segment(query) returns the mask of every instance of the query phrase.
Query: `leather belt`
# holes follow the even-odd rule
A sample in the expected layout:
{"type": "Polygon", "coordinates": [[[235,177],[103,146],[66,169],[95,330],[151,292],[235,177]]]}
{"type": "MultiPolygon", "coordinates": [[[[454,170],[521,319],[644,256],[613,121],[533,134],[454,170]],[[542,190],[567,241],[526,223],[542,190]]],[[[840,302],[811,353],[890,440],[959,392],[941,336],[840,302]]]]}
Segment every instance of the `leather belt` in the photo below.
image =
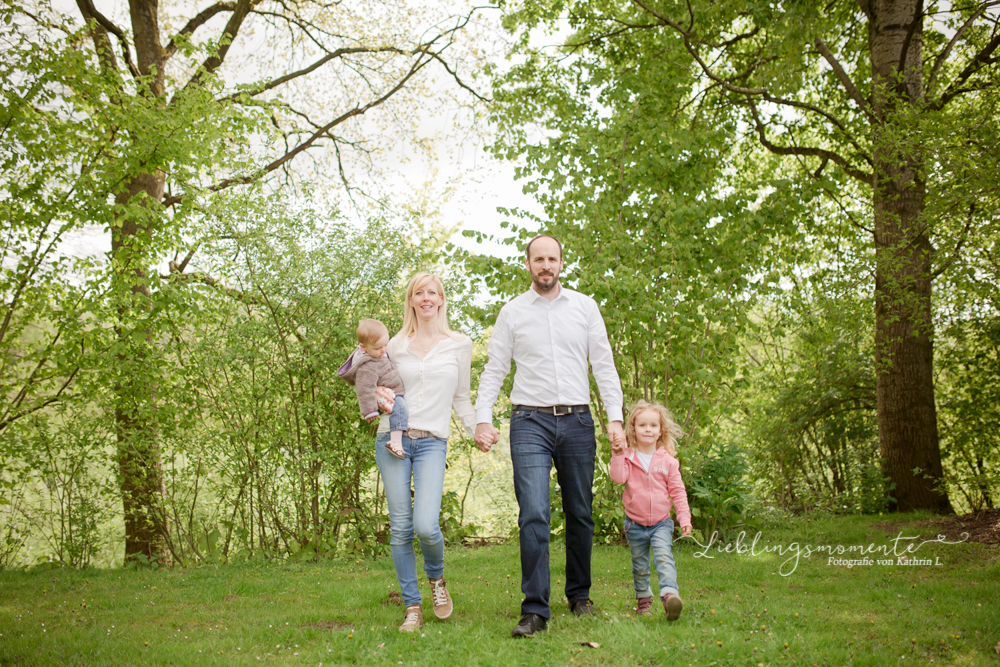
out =
{"type": "Polygon", "coordinates": [[[431,433],[427,430],[415,429],[409,429],[405,434],[411,439],[417,439],[431,437],[431,433]]]}
{"type": "Polygon", "coordinates": [[[515,405],[511,407],[514,410],[520,410],[535,411],[558,416],[563,416],[578,413],[590,412],[590,405],[568,405],[546,406],[537,406],[515,405]]]}

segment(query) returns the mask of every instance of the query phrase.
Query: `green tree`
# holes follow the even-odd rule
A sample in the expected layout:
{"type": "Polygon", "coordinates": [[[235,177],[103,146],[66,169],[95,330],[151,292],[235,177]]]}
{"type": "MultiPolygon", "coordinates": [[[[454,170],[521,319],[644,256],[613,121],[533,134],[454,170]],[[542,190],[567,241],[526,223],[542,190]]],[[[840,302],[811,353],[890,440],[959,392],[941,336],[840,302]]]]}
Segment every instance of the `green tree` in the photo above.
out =
{"type": "Polygon", "coordinates": [[[188,284],[183,275],[195,268],[204,233],[197,228],[205,210],[222,205],[212,195],[281,175],[292,178],[291,163],[299,156],[327,148],[346,183],[349,151],[372,152],[357,119],[407,96],[393,113],[392,124],[420,109],[413,101],[427,66],[436,65],[460,87],[468,87],[444,52],[455,47],[469,17],[449,17],[445,11],[415,13],[404,3],[383,3],[374,21],[368,7],[340,3],[245,0],[212,3],[191,17],[172,16],[154,0],[134,0],[123,10],[127,23],[118,25],[88,0],[77,3],[83,23],[44,7],[37,11],[18,1],[2,6],[4,86],[3,137],[5,211],[15,223],[4,250],[7,320],[0,340],[24,346],[23,327],[46,325],[48,332],[30,344],[33,358],[15,357],[17,369],[6,373],[6,419],[17,419],[59,399],[80,376],[75,370],[87,355],[73,354],[66,342],[106,354],[102,378],[112,391],[127,555],[162,556],[168,529],[158,504],[164,485],[160,455],[159,383],[164,373],[158,342],[173,291],[163,289],[164,281],[188,284]],[[91,224],[110,231],[111,249],[99,279],[85,281],[90,299],[81,301],[80,288],[65,283],[67,261],[59,245],[71,232],[91,224]],[[255,30],[268,33],[268,53],[257,54],[250,39],[255,30]],[[172,271],[164,280],[155,267],[173,255],[172,271]],[[81,343],[82,331],[102,336],[93,345],[81,343]],[[75,312],[77,302],[90,309],[90,316],[75,312]],[[59,324],[44,325],[57,312],[59,324]]]}
{"type": "MultiPolygon", "coordinates": [[[[543,119],[566,115],[587,116],[586,101],[597,101],[605,131],[625,129],[650,95],[672,95],[674,103],[647,116],[665,134],[666,144],[646,145],[643,158],[653,159],[671,145],[685,150],[684,132],[701,137],[718,131],[719,141],[755,145],[786,160],[786,182],[771,185],[801,210],[825,197],[866,234],[873,257],[875,365],[880,452],[894,485],[898,509],[951,509],[939,486],[942,472],[933,379],[932,282],[969,260],[969,246],[996,239],[998,147],[996,129],[999,36],[995,3],[942,6],[915,1],[868,0],[835,2],[824,5],[729,2],[584,1],[506,3],[508,28],[520,32],[519,63],[499,89],[543,119]],[[532,47],[532,29],[566,19],[575,31],[556,58],[532,47]]],[[[612,153],[575,144],[595,172],[628,174],[642,167],[643,161],[617,161],[612,153]]],[[[549,163],[554,166],[571,154],[572,139],[550,124],[549,163]]],[[[578,208],[575,220],[592,220],[592,207],[578,208]]],[[[704,217],[705,229],[715,229],[713,217],[704,217]]],[[[624,190],[618,200],[627,202],[632,190],[624,190]]],[[[735,164],[729,179],[745,164],[735,164]]],[[[737,191],[745,184],[730,179],[737,191]]],[[[526,144],[523,131],[514,138],[526,144]]]]}

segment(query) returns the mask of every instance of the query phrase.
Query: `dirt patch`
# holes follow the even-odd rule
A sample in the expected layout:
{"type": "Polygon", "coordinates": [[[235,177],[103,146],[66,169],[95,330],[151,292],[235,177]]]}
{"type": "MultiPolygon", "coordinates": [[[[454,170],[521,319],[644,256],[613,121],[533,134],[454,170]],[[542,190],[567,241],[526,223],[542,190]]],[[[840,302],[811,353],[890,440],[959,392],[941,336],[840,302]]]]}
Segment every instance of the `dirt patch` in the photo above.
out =
{"type": "Polygon", "coordinates": [[[318,621],[320,622],[305,623],[300,627],[320,630],[343,630],[352,628],[353,626],[347,623],[335,621],[318,621]]]}
{"type": "Polygon", "coordinates": [[[508,540],[508,538],[500,536],[484,536],[480,537],[470,536],[462,539],[462,545],[465,547],[474,549],[479,548],[505,544],[508,540]]]}
{"type": "MultiPolygon", "coordinates": [[[[963,539],[965,533],[969,534],[967,541],[988,544],[1000,544],[1000,509],[987,509],[959,516],[954,516],[923,520],[915,522],[907,522],[907,525],[920,528],[928,528],[932,532],[944,535],[950,541],[958,541],[963,539]]],[[[899,526],[898,522],[884,522],[871,525],[878,528],[893,531],[899,526]]]]}
{"type": "Polygon", "coordinates": [[[401,605],[403,601],[401,596],[398,591],[392,590],[387,596],[387,598],[380,602],[383,605],[401,605]]]}

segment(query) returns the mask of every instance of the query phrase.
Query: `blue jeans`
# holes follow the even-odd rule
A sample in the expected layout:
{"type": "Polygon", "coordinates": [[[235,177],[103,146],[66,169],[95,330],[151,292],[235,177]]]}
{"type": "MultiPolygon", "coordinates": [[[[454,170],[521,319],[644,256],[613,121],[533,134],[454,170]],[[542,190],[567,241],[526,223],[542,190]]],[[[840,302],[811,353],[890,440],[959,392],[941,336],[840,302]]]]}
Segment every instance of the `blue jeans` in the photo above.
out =
{"type": "Polygon", "coordinates": [[[402,445],[407,456],[405,460],[397,459],[387,452],[384,446],[389,437],[389,433],[379,433],[376,443],[376,461],[383,481],[390,519],[390,542],[392,557],[405,606],[421,603],[421,597],[417,582],[416,558],[413,543],[414,535],[419,539],[424,561],[424,570],[428,578],[440,578],[444,573],[444,540],[439,523],[447,447],[446,440],[435,437],[412,439],[404,435],[402,445]],[[411,475],[415,494],[411,497],[411,475]]]}
{"type": "Polygon", "coordinates": [[[593,486],[596,444],[593,420],[589,412],[558,416],[533,411],[515,410],[511,414],[510,441],[515,493],[519,506],[519,530],[523,601],[521,607],[522,614],[533,613],[548,619],[551,615],[549,603],[550,591],[549,545],[550,537],[550,472],[554,462],[561,491],[566,520],[566,574],[565,595],[569,601],[588,599],[591,586],[591,557],[594,526],[592,515],[593,486]]]}
{"type": "Polygon", "coordinates": [[[652,550],[659,582],[659,597],[669,593],[679,595],[677,584],[677,573],[674,559],[672,555],[672,542],[673,522],[669,517],[651,527],[644,526],[625,516],[624,527],[631,550],[635,593],[637,598],[653,596],[650,586],[650,550],[652,550]]]}
{"type": "Polygon", "coordinates": [[[389,415],[389,419],[390,431],[408,431],[408,410],[406,401],[404,396],[397,395],[394,399],[394,406],[392,411],[389,415]]]}

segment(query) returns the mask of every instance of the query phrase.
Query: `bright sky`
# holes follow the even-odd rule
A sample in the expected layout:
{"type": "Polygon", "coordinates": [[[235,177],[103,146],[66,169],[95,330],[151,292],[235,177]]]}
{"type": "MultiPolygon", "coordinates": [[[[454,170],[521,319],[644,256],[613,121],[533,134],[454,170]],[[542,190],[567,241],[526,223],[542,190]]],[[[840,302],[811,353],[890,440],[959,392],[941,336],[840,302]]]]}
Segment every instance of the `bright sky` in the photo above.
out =
{"type": "MultiPolygon", "coordinates": [[[[492,235],[501,233],[500,223],[507,217],[497,211],[497,207],[524,208],[538,215],[541,211],[534,200],[521,193],[521,183],[514,182],[514,165],[496,160],[483,150],[482,139],[472,138],[456,144],[454,139],[446,138],[447,145],[439,147],[442,157],[435,166],[436,178],[432,187],[442,189],[450,182],[453,186],[451,194],[439,207],[440,220],[447,226],[460,225],[463,230],[473,230],[492,235]]],[[[95,228],[75,235],[66,245],[68,251],[86,255],[107,253],[110,248],[110,236],[99,229],[95,228]]],[[[497,244],[479,244],[458,232],[452,240],[455,244],[474,252],[510,256],[511,248],[497,244]]],[[[427,165],[401,162],[396,172],[414,188],[427,180],[427,165]]],[[[127,4],[121,0],[95,0],[97,9],[116,22],[127,22],[127,4]]],[[[437,117],[428,117],[422,121],[421,130],[427,129],[427,134],[447,134],[447,120],[452,112],[443,108],[437,117]]],[[[73,0],[52,0],[52,6],[59,11],[78,18],[79,12],[73,0]]],[[[264,35],[257,35],[259,41],[264,35]]]]}

